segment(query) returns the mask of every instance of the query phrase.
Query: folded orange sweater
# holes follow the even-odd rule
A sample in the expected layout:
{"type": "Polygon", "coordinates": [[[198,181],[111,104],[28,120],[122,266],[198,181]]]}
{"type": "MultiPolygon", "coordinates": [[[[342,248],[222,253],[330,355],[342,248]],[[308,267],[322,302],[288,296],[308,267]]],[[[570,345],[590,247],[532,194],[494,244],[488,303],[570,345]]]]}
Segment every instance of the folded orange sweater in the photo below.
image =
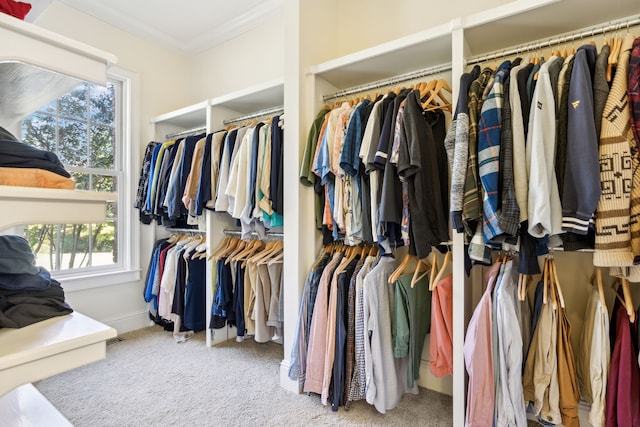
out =
{"type": "Polygon", "coordinates": [[[33,187],[61,189],[75,189],[75,183],[73,179],[64,177],[55,173],[46,170],[33,168],[22,168],[0,167],[0,185],[14,186],[33,187]]]}

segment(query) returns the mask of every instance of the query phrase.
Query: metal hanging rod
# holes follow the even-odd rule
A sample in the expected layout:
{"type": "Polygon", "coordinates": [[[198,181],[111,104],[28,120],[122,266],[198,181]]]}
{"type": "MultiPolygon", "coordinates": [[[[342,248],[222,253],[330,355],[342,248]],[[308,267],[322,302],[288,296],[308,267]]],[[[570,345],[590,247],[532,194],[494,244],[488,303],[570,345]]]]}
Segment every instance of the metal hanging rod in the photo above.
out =
{"type": "Polygon", "coordinates": [[[197,127],[199,128],[195,128],[174,133],[170,133],[165,135],[166,139],[171,139],[182,136],[186,136],[193,135],[204,132],[206,131],[206,127],[197,127]]]}
{"type": "Polygon", "coordinates": [[[223,121],[224,126],[256,118],[269,115],[276,115],[281,114],[285,111],[283,106],[276,106],[278,107],[273,107],[254,112],[243,116],[223,121]]]}
{"type": "MultiPolygon", "coordinates": [[[[251,239],[259,239],[264,241],[275,240],[283,240],[284,236],[284,232],[267,232],[265,238],[260,238],[256,232],[251,232],[251,239]]],[[[224,229],[223,232],[226,235],[236,237],[242,237],[242,231],[240,230],[224,229]]]]}
{"type": "Polygon", "coordinates": [[[452,63],[447,63],[434,66],[408,73],[354,87],[331,94],[323,96],[323,102],[357,93],[364,92],[386,86],[394,85],[398,83],[444,72],[452,69],[452,63]]]}
{"type": "Polygon", "coordinates": [[[176,228],[166,227],[165,229],[170,232],[172,233],[183,234],[204,234],[207,232],[204,230],[194,229],[180,228],[176,228]]]}
{"type": "Polygon", "coordinates": [[[471,58],[466,62],[468,66],[496,59],[537,50],[543,48],[547,48],[585,38],[616,31],[636,25],[640,25],[640,15],[637,15],[616,21],[611,21],[601,25],[568,33],[563,34],[551,39],[543,39],[518,46],[510,49],[500,50],[494,52],[471,58]]]}

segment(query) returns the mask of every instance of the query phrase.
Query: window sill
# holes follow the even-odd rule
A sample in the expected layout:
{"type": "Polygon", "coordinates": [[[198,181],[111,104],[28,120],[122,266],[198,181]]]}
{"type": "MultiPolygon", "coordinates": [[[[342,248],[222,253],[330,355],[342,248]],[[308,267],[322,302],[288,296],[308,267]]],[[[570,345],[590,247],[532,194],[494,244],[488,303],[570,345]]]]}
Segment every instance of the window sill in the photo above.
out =
{"type": "Polygon", "coordinates": [[[61,284],[65,292],[76,292],[96,288],[113,286],[133,282],[139,281],[141,270],[120,270],[87,272],[83,274],[76,273],[65,277],[64,273],[59,274],[51,273],[61,284]]]}

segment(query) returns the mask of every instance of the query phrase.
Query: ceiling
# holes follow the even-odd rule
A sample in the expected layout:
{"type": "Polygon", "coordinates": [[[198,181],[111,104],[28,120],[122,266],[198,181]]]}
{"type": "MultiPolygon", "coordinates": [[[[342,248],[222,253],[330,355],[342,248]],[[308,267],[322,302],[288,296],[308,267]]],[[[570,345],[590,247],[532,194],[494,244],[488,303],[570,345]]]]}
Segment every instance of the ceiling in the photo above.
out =
{"type": "MultiPolygon", "coordinates": [[[[56,0],[66,5],[93,16],[109,24],[153,42],[189,54],[198,53],[239,35],[257,26],[265,19],[281,11],[285,0],[107,0],[56,0]]],[[[33,21],[51,4],[51,0],[32,0],[33,9],[26,19],[33,21]]]]}

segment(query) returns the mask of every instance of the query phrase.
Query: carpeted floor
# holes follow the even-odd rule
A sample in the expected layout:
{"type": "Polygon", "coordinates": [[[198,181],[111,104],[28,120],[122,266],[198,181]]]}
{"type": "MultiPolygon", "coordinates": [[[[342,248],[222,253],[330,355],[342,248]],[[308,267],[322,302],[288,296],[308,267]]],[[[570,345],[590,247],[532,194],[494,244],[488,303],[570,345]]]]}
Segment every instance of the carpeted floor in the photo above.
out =
{"type": "Polygon", "coordinates": [[[356,402],[348,412],[341,407],[337,413],[322,405],[318,395],[294,394],[279,386],[279,366],[282,359],[282,346],[274,343],[258,344],[250,340],[240,343],[229,341],[211,348],[205,347],[205,333],[199,333],[186,343],[176,344],[170,334],[155,326],[121,335],[124,340],[107,345],[107,358],[102,361],[40,381],[34,385],[76,426],[296,426],[321,425],[452,426],[452,399],[448,396],[421,388],[418,396],[405,395],[397,408],[383,415],[364,402],[356,402]]]}

